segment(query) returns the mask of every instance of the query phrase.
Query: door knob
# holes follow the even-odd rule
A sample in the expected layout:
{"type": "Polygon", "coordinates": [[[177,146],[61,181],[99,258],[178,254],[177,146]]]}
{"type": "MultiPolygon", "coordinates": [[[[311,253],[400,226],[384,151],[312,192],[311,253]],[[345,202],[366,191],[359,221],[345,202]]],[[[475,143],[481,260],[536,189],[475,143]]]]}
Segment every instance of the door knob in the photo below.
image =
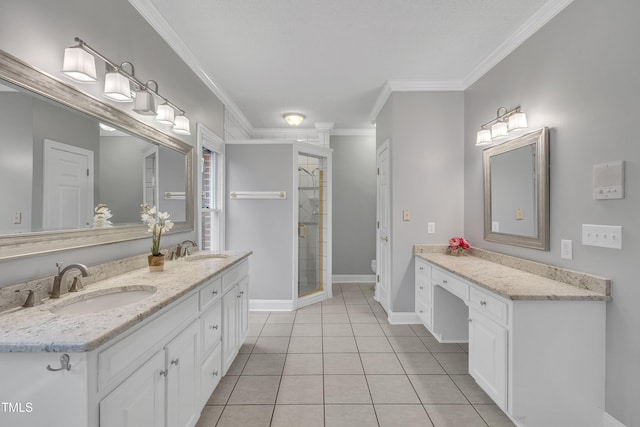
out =
{"type": "Polygon", "coordinates": [[[383,241],[387,242],[389,241],[389,237],[387,236],[383,236],[385,237],[381,237],[381,240],[385,240],[383,241]]]}

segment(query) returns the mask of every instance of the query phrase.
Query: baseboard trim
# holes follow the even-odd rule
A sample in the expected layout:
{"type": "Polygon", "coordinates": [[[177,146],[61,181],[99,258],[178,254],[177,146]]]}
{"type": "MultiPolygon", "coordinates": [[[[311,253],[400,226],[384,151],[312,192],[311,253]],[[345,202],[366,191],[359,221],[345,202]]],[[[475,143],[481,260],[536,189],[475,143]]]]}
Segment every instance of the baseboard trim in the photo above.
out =
{"type": "Polygon", "coordinates": [[[332,282],[341,284],[344,283],[375,283],[375,275],[332,275],[332,282]]]}
{"type": "Polygon", "coordinates": [[[294,311],[294,300],[249,300],[249,311],[294,311]]]}
{"type": "Polygon", "coordinates": [[[415,312],[396,312],[388,311],[388,319],[389,323],[393,325],[416,324],[420,324],[422,323],[418,317],[415,312]]]}
{"type": "Polygon", "coordinates": [[[603,427],[627,427],[609,414],[605,412],[603,416],[603,427]]]}

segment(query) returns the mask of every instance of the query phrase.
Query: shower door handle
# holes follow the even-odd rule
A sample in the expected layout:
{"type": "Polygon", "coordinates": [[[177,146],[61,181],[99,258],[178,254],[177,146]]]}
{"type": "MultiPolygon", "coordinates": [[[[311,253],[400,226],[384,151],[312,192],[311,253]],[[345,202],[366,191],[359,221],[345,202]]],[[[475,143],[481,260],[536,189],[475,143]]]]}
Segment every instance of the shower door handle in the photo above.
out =
{"type": "Polygon", "coordinates": [[[307,227],[305,224],[299,223],[298,226],[298,237],[301,238],[306,238],[307,232],[307,227]]]}

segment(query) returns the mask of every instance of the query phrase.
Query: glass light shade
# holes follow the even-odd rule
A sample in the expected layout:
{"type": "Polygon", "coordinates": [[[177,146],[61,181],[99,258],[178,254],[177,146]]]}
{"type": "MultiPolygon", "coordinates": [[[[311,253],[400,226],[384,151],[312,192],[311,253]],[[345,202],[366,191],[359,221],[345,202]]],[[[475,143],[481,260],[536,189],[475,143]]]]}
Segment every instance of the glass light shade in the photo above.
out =
{"type": "Polygon", "coordinates": [[[167,125],[174,125],[175,121],[175,112],[172,107],[165,103],[157,106],[156,115],[156,121],[162,124],[167,125]]]}
{"type": "Polygon", "coordinates": [[[175,124],[172,130],[175,133],[181,135],[191,135],[190,128],[189,119],[184,115],[180,115],[175,117],[175,124]]]}
{"type": "Polygon", "coordinates": [[[477,134],[477,138],[476,145],[484,145],[488,144],[492,142],[491,135],[491,131],[488,129],[481,129],[477,134]]]}
{"type": "Polygon", "coordinates": [[[147,90],[144,90],[136,92],[136,97],[134,103],[133,111],[139,114],[144,115],[156,115],[155,96],[147,90]]]}
{"type": "Polygon", "coordinates": [[[298,126],[304,121],[305,117],[304,115],[297,113],[287,113],[283,115],[283,117],[288,124],[292,126],[298,126]]]}
{"type": "Polygon", "coordinates": [[[525,113],[519,112],[509,115],[508,126],[508,131],[526,128],[528,127],[525,113]]]}
{"type": "Polygon", "coordinates": [[[494,139],[499,137],[508,135],[508,130],[507,123],[503,122],[498,122],[491,126],[491,138],[494,139]]]}
{"type": "Polygon", "coordinates": [[[65,49],[63,63],[62,73],[71,80],[81,83],[92,83],[97,82],[97,77],[95,59],[91,54],[79,47],[70,47],[65,49]]]}
{"type": "Polygon", "coordinates": [[[116,102],[131,102],[133,99],[131,95],[131,91],[128,78],[123,75],[115,71],[106,73],[105,78],[105,83],[104,96],[116,102]]]}

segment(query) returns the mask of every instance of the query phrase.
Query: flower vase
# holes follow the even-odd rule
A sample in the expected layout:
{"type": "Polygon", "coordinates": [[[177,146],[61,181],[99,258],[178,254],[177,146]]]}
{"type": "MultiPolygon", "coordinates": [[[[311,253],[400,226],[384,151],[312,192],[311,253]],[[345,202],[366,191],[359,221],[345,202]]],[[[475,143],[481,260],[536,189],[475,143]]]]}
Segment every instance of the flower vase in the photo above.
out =
{"type": "Polygon", "coordinates": [[[463,252],[462,251],[454,250],[450,250],[450,255],[455,256],[462,256],[463,254],[463,252]]]}
{"type": "Polygon", "coordinates": [[[160,272],[164,270],[164,262],[165,260],[164,255],[149,255],[148,257],[148,261],[149,271],[152,272],[160,272]]]}

